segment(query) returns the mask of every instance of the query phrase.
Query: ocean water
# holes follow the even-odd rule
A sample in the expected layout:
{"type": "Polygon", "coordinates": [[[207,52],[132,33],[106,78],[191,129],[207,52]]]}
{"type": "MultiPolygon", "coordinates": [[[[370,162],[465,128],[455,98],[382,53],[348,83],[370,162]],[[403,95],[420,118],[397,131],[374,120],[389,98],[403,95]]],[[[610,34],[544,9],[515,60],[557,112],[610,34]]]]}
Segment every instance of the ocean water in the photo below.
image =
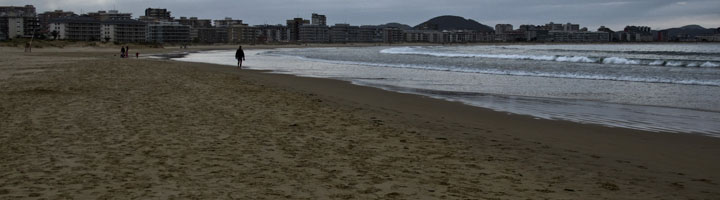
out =
{"type": "MultiPolygon", "coordinates": [[[[349,81],[355,84],[461,102],[471,105],[514,114],[528,115],[540,118],[661,132],[698,134],[720,138],[720,44],[633,44],[629,45],[510,45],[395,47],[300,48],[246,51],[247,58],[246,67],[302,76],[339,79],[349,81]]],[[[210,51],[190,54],[173,60],[233,65],[237,64],[233,57],[235,51],[210,51]]]]}

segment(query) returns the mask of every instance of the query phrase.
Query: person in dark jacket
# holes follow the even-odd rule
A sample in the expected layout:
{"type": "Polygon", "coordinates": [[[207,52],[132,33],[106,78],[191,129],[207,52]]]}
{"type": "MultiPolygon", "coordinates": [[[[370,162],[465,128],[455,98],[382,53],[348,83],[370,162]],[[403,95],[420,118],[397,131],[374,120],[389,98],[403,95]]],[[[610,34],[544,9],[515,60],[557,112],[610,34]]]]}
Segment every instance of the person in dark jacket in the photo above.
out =
{"type": "Polygon", "coordinates": [[[245,59],[244,50],[243,52],[242,46],[239,46],[239,47],[236,53],[235,57],[238,61],[238,68],[242,69],[242,61],[246,60],[245,59]]]}

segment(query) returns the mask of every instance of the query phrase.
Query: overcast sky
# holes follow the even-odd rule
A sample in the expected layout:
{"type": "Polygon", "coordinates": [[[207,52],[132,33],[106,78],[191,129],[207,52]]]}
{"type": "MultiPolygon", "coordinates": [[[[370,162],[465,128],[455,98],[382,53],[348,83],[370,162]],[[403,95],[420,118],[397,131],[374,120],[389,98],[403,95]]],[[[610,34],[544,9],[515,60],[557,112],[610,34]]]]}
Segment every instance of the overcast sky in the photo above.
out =
{"type": "Polygon", "coordinates": [[[296,17],[310,18],[311,13],[316,12],[327,16],[328,24],[345,23],[356,25],[371,25],[397,22],[414,26],[431,18],[442,15],[455,15],[473,19],[490,26],[500,23],[509,23],[517,26],[521,24],[544,24],[551,21],[558,23],[572,22],[595,31],[600,25],[605,25],[615,30],[620,29],[626,25],[647,25],[655,29],[671,28],[691,24],[697,24],[709,28],[720,28],[720,0],[0,0],[0,5],[20,5],[31,4],[37,7],[38,12],[59,9],[75,11],[76,13],[103,10],[115,9],[125,12],[131,12],[135,18],[143,15],[146,8],[168,8],[174,17],[191,16],[208,19],[220,19],[226,17],[241,19],[252,25],[263,24],[284,24],[285,20],[296,17]]]}

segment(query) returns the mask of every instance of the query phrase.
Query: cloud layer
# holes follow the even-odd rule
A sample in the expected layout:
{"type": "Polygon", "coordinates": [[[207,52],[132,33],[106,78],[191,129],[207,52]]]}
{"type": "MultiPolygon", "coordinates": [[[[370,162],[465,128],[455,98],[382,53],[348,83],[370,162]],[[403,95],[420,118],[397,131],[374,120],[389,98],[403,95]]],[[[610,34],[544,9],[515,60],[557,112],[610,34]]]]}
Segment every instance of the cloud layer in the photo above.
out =
{"type": "Polygon", "coordinates": [[[251,24],[283,24],[286,19],[297,17],[309,18],[310,13],[316,12],[328,15],[328,23],[375,24],[394,22],[416,25],[430,18],[441,15],[456,15],[474,19],[478,21],[492,26],[499,23],[509,23],[517,26],[521,24],[542,24],[552,21],[558,23],[574,22],[593,30],[602,25],[618,30],[626,25],[647,25],[657,29],[671,28],[691,24],[697,24],[710,28],[720,27],[720,0],[585,0],[581,1],[573,0],[448,0],[444,1],[430,0],[406,0],[402,1],[368,0],[217,0],[198,1],[194,0],[2,0],[2,5],[18,5],[32,4],[36,6],[39,12],[58,9],[80,12],[115,9],[126,12],[132,12],[135,18],[143,14],[146,7],[157,7],[170,9],[175,17],[184,16],[194,16],[202,18],[217,19],[228,17],[239,19],[251,24]]]}

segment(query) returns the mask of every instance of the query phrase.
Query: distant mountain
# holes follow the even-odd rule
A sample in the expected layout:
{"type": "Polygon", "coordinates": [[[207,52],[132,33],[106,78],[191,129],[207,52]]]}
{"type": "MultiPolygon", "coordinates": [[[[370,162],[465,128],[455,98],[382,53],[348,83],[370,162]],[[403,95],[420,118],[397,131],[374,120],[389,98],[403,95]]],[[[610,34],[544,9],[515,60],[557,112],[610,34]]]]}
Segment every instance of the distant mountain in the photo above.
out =
{"type": "Polygon", "coordinates": [[[396,23],[386,23],[388,24],[378,25],[379,28],[398,28],[404,30],[408,30],[412,29],[412,27],[408,25],[404,24],[396,23]]]}
{"type": "Polygon", "coordinates": [[[680,28],[682,29],[696,29],[700,30],[701,29],[707,29],[699,25],[687,25],[682,27],[680,28]]]}
{"type": "Polygon", "coordinates": [[[418,25],[414,27],[414,29],[421,30],[475,30],[477,31],[490,32],[495,30],[489,26],[480,23],[471,19],[466,19],[462,17],[456,16],[451,16],[442,16],[436,17],[418,25]]]}
{"type": "Polygon", "coordinates": [[[715,33],[716,33],[717,29],[708,29],[703,27],[699,25],[688,25],[679,28],[675,28],[667,29],[664,31],[668,31],[668,35],[672,37],[674,37],[680,35],[687,35],[691,37],[706,35],[711,35],[715,33]]]}

